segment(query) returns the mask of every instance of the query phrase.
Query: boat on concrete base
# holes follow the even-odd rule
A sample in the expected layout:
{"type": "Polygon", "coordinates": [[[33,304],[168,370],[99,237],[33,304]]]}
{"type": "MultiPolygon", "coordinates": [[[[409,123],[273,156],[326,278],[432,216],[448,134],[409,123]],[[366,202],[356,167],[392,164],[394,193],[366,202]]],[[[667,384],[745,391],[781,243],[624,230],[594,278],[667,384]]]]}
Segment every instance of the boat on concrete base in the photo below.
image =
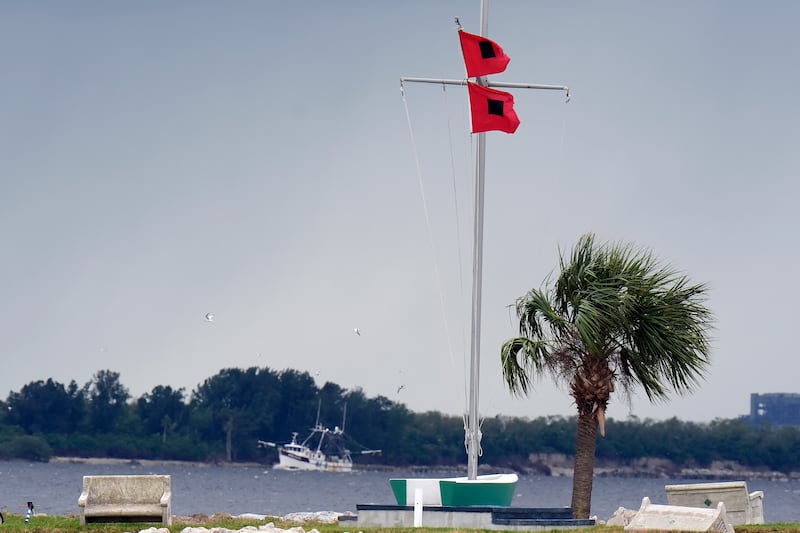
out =
{"type": "MultiPolygon", "coordinates": [[[[502,474],[478,475],[478,457],[481,453],[481,425],[479,413],[479,386],[481,314],[482,304],[483,233],[486,129],[475,128],[473,123],[473,133],[477,133],[477,144],[475,150],[475,186],[473,252],[469,393],[468,408],[464,418],[465,437],[464,442],[467,454],[467,477],[453,478],[389,479],[398,507],[383,506],[379,509],[359,506],[359,525],[393,526],[404,527],[419,526],[423,516],[435,522],[425,524],[434,527],[491,528],[491,524],[497,524],[499,509],[507,509],[512,513],[511,503],[518,480],[517,474],[502,474]],[[367,514],[362,525],[361,510],[367,514]],[[465,524],[455,523],[463,519],[465,524]],[[406,506],[413,502],[413,507],[406,506]]],[[[481,0],[480,35],[476,37],[486,44],[492,43],[485,37],[488,25],[488,0],[481,0]]],[[[401,88],[405,82],[463,85],[463,81],[425,78],[401,78],[401,88]]],[[[498,70],[490,68],[477,77],[477,83],[486,87],[490,86],[485,74],[502,72],[504,66],[498,70]]],[[[570,92],[567,86],[523,85],[528,88],[554,89],[570,92]]],[[[565,508],[565,516],[572,520],[572,509],[565,508]]],[[[495,84],[491,86],[519,87],[519,84],[495,84]]],[[[460,38],[464,37],[460,24],[456,18],[460,38]]],[[[534,516],[529,520],[550,520],[534,516]]],[[[465,63],[472,60],[464,53],[465,63]]],[[[571,522],[575,527],[582,523],[571,522]]]]}

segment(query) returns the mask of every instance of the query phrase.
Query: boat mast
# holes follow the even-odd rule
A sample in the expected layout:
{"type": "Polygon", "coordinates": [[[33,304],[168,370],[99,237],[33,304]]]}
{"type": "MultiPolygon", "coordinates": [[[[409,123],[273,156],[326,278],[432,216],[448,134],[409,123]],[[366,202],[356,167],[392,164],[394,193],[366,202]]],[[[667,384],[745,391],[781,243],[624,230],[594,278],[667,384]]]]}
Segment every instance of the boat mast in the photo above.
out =
{"type": "MultiPolygon", "coordinates": [[[[470,388],[468,412],[465,422],[465,442],[468,458],[467,479],[476,479],[481,436],[479,414],[480,341],[481,323],[484,201],[485,163],[486,134],[480,131],[477,135],[476,151],[473,249],[472,312],[470,350],[470,388]]],[[[487,87],[554,90],[565,91],[569,101],[569,86],[518,83],[490,82],[486,76],[476,78],[477,84],[487,87]]],[[[401,77],[401,92],[405,82],[433,83],[437,84],[466,86],[465,80],[401,77]]],[[[481,0],[480,35],[486,37],[488,33],[488,0],[481,0]]]]}
{"type": "MultiPolygon", "coordinates": [[[[479,407],[480,359],[481,308],[482,300],[482,273],[483,251],[485,163],[486,132],[479,132],[477,136],[475,176],[475,184],[473,246],[472,309],[470,356],[470,384],[468,417],[465,426],[465,440],[468,458],[467,473],[468,479],[476,479],[481,436],[480,432],[479,407]]],[[[488,11],[487,0],[481,0],[480,36],[488,36],[488,11]]],[[[485,75],[476,79],[478,85],[487,86],[489,81],[485,75]]]]}

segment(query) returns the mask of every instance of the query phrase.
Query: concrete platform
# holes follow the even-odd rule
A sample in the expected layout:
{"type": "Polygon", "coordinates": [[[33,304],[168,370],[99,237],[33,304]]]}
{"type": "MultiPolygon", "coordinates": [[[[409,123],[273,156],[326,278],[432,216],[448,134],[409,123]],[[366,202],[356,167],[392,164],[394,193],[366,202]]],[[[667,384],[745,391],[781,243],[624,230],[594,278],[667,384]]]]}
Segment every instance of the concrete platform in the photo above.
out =
{"type": "MultiPolygon", "coordinates": [[[[537,508],[478,506],[422,506],[421,514],[421,525],[426,527],[501,530],[521,530],[530,531],[560,529],[576,529],[594,527],[595,520],[577,520],[572,518],[572,509],[568,507],[558,508],[537,508]]],[[[367,504],[357,504],[357,524],[361,527],[415,527],[415,506],[367,504]]]]}

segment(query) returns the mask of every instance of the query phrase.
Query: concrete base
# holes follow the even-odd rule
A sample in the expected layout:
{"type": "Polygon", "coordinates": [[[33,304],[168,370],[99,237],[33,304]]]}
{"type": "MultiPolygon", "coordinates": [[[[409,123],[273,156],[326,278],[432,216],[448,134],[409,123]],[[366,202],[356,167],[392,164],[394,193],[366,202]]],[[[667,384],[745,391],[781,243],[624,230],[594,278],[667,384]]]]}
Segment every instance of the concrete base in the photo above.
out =
{"type": "Polygon", "coordinates": [[[433,528],[501,530],[523,530],[527,531],[588,528],[595,526],[595,520],[577,520],[572,518],[572,509],[568,507],[560,508],[535,508],[476,506],[455,507],[451,506],[424,506],[418,510],[415,523],[415,506],[357,504],[357,523],[359,527],[416,527],[421,526],[433,528]]]}

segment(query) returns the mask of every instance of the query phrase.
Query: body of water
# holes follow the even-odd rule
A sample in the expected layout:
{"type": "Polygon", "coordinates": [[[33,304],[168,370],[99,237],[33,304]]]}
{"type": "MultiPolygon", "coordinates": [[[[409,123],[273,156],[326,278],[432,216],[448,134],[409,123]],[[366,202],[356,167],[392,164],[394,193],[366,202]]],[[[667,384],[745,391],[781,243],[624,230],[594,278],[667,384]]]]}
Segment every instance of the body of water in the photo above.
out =
{"type": "MultiPolygon", "coordinates": [[[[36,512],[52,515],[78,514],[77,501],[82,490],[82,477],[86,475],[171,474],[173,515],[227,513],[234,515],[249,513],[283,516],[290,513],[327,511],[356,513],[356,504],[395,504],[388,480],[392,477],[451,477],[453,473],[428,472],[423,475],[399,471],[392,472],[360,471],[349,473],[295,472],[274,470],[269,467],[237,467],[186,465],[102,465],[67,463],[32,463],[21,461],[0,461],[0,511],[24,515],[27,501],[34,502],[36,512]]],[[[602,477],[594,480],[592,514],[607,520],[619,506],[638,510],[643,496],[648,496],[653,503],[667,503],[663,485],[677,483],[697,483],[703,480],[602,477]]],[[[571,505],[572,478],[525,475],[520,478],[513,505],[528,507],[563,507],[571,505]]],[[[748,480],[748,490],[764,490],[764,514],[767,522],[800,522],[800,482],[748,480]]]]}

